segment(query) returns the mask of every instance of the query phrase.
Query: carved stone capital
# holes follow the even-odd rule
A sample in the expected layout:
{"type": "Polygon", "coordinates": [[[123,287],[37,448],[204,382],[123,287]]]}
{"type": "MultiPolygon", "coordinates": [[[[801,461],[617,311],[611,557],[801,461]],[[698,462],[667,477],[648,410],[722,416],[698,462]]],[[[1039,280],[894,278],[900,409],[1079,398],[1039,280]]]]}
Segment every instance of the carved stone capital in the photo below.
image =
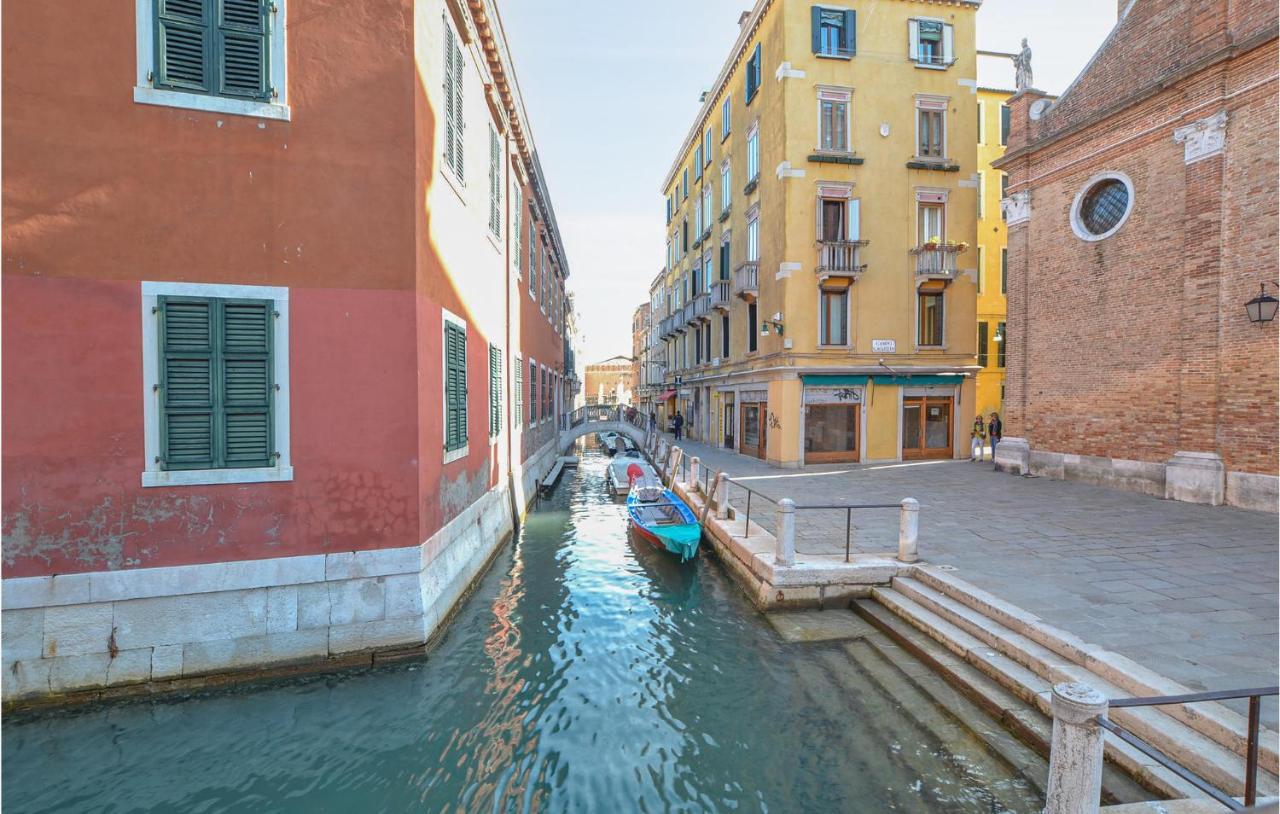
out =
{"type": "Polygon", "coordinates": [[[1225,133],[1228,117],[1227,110],[1222,110],[1212,116],[1198,120],[1188,125],[1175,129],[1173,133],[1174,142],[1184,144],[1184,163],[1188,164],[1217,155],[1223,151],[1225,143],[1225,133]]]}
{"type": "Polygon", "coordinates": [[[1031,191],[1020,191],[1012,194],[1001,200],[1000,204],[1006,224],[1010,226],[1028,221],[1031,215],[1031,191]]]}

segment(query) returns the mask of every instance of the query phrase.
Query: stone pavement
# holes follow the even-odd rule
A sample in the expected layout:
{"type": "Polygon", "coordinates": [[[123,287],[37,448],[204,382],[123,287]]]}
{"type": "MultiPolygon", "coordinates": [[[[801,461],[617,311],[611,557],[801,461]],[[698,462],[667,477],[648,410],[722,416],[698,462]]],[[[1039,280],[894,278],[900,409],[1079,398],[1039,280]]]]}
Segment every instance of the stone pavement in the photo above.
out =
{"type": "MultiPolygon", "coordinates": [[[[745,508],[745,487],[753,490],[751,519],[772,529],[773,500],[790,496],[799,506],[840,503],[894,503],[911,496],[921,503],[919,545],[922,560],[954,567],[960,577],[1040,616],[1047,622],[1124,655],[1194,689],[1221,689],[1276,685],[1280,645],[1278,622],[1278,537],[1280,522],[1275,514],[1174,502],[1086,484],[995,473],[991,466],[959,461],[908,462],[899,464],[825,465],[785,471],[751,458],[686,440],[680,446],[713,470],[724,470],[741,483],[729,497],[736,508],[745,508]]],[[[800,510],[797,515],[797,551],[844,558],[845,511],[800,510]]],[[[898,512],[891,510],[866,510],[853,513],[853,549],[886,554],[896,550],[898,512]]],[[[1278,724],[1275,699],[1264,703],[1263,720],[1273,728],[1278,724]]]]}

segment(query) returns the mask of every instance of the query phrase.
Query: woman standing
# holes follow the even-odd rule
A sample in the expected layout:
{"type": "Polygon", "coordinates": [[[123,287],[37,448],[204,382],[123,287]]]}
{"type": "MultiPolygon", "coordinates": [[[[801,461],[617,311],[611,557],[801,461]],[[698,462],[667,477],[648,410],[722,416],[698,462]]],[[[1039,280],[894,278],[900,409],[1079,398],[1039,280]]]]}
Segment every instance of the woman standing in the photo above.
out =
{"type": "Polygon", "coordinates": [[[988,427],[988,431],[991,441],[992,455],[994,465],[997,445],[1002,438],[1002,423],[998,413],[993,411],[990,415],[990,422],[988,427]]]}
{"type": "Polygon", "coordinates": [[[975,416],[973,427],[971,433],[971,462],[982,462],[984,458],[985,444],[987,430],[982,414],[975,416]]]}

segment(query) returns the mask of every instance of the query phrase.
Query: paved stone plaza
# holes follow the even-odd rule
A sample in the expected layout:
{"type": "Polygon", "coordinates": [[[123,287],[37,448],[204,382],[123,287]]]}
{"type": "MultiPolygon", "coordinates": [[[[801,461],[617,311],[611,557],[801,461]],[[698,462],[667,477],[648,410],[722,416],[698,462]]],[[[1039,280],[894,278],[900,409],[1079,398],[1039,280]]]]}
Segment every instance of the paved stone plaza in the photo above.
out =
{"type": "MultiPolygon", "coordinates": [[[[958,576],[1036,614],[1049,623],[1125,655],[1194,689],[1218,689],[1275,685],[1280,647],[1278,632],[1278,520],[1273,514],[1176,502],[1072,482],[1007,475],[965,460],[871,465],[829,465],[782,471],[755,459],[685,441],[681,446],[713,470],[723,470],[769,499],[792,498],[797,504],[892,503],[911,496],[920,501],[920,555],[925,561],[955,567],[958,576]]],[[[844,558],[845,511],[800,511],[797,516],[797,550],[803,553],[844,558]]],[[[896,550],[898,512],[891,510],[866,510],[853,514],[853,549],[887,554],[896,550]]],[[[772,529],[773,504],[753,496],[751,518],[772,529]]],[[[1264,706],[1264,719],[1276,726],[1275,701],[1264,706]]],[[[745,491],[735,487],[730,501],[745,508],[745,491]]]]}

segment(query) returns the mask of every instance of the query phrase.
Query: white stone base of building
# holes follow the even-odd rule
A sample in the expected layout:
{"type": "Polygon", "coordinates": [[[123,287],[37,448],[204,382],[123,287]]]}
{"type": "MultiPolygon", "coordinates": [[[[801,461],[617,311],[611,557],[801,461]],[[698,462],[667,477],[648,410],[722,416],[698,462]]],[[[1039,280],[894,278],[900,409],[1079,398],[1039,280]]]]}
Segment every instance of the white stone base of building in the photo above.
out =
{"type": "Polygon", "coordinates": [[[422,544],[408,547],[196,565],[7,579],[1,584],[3,695],[5,702],[108,687],[265,668],[283,664],[316,661],[358,652],[421,645],[434,635],[513,531],[512,507],[524,508],[537,480],[555,458],[556,443],[550,443],[526,464],[516,483],[523,493],[514,500],[507,483],[491,490],[422,544]]]}

